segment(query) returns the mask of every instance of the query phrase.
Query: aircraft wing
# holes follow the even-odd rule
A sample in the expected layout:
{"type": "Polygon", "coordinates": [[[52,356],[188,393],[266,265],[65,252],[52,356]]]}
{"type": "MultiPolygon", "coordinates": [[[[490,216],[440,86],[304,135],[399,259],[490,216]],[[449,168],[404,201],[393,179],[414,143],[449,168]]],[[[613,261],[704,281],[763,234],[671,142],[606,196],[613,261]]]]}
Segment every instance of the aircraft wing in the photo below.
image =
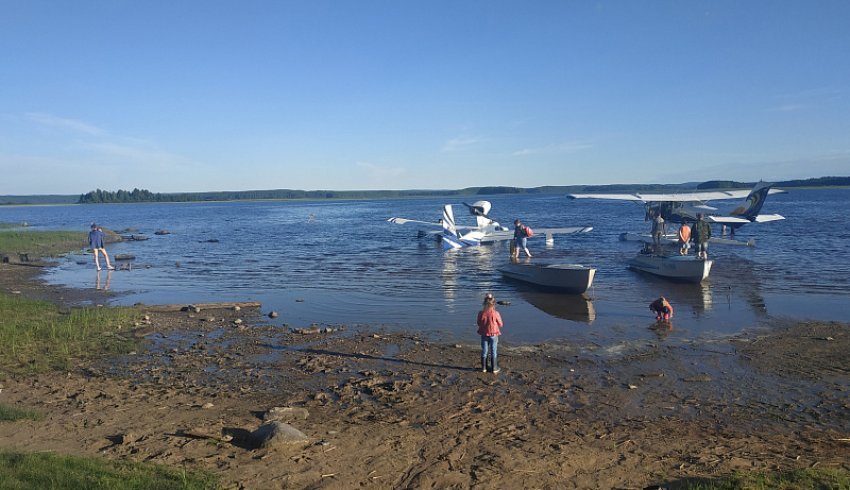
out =
{"type": "MultiPolygon", "coordinates": [[[[697,192],[675,193],[660,193],[654,194],[650,193],[618,194],[567,194],[567,197],[574,199],[584,198],[650,202],[702,202],[715,200],[734,199],[746,198],[750,194],[751,190],[747,189],[736,189],[738,190],[697,192]]],[[[777,189],[769,189],[768,194],[784,193],[785,191],[777,189]]]]}
{"type": "Polygon", "coordinates": [[[409,223],[414,223],[431,227],[442,230],[442,225],[438,222],[431,222],[416,220],[407,219],[398,217],[393,217],[386,220],[389,222],[401,225],[409,223]]]}
{"type": "MultiPolygon", "coordinates": [[[[752,223],[749,219],[726,216],[707,216],[705,220],[722,224],[743,224],[752,223]]],[[[786,219],[782,216],[777,214],[771,214],[767,215],[756,215],[754,222],[766,222],[786,219]]]]}
{"type": "Polygon", "coordinates": [[[758,222],[765,222],[781,220],[785,219],[784,216],[777,214],[761,214],[756,216],[755,221],[758,222]]]}
{"type": "MultiPolygon", "coordinates": [[[[583,233],[591,231],[593,227],[566,227],[564,228],[534,228],[534,237],[530,238],[533,239],[539,236],[544,236],[548,239],[555,234],[562,234],[583,233]]],[[[507,240],[513,239],[514,235],[514,231],[502,231],[490,233],[481,238],[481,242],[484,243],[507,240]]]]}
{"type": "Polygon", "coordinates": [[[710,222],[732,225],[733,224],[744,224],[751,223],[751,221],[747,219],[727,216],[706,216],[705,219],[710,222]]]}
{"type": "Polygon", "coordinates": [[[614,200],[637,201],[644,201],[638,194],[567,194],[567,197],[573,199],[601,199],[614,200]]]}
{"type": "MultiPolygon", "coordinates": [[[[432,222],[402,218],[398,217],[393,217],[386,220],[389,222],[401,225],[409,223],[412,223],[420,225],[431,228],[438,232],[442,231],[443,227],[441,223],[437,222],[432,222]]],[[[458,230],[467,230],[476,229],[476,226],[462,225],[457,225],[455,228],[458,230]]]]}
{"type": "Polygon", "coordinates": [[[563,228],[537,228],[533,229],[535,236],[540,235],[566,234],[581,233],[585,233],[590,231],[594,228],[590,227],[565,227],[563,228]]]}

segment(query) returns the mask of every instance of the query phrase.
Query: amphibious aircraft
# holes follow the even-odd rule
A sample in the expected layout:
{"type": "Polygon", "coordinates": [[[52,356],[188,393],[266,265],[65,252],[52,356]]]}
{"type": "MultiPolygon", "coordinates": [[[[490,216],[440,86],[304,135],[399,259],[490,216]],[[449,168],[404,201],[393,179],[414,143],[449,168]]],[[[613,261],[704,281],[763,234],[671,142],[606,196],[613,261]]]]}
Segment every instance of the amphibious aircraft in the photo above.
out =
{"type": "MultiPolygon", "coordinates": [[[[729,228],[732,236],[737,228],[749,223],[781,220],[785,218],[778,214],[759,214],[769,194],[784,193],[784,190],[772,189],[773,183],[759,182],[750,190],[740,190],[647,194],[638,193],[630,194],[567,194],[570,199],[602,199],[640,202],[644,204],[647,220],[660,214],[666,223],[693,223],[701,213],[708,222],[718,223],[729,228]],[[722,209],[705,204],[710,201],[734,199],[745,198],[742,202],[722,209]]],[[[638,239],[644,241],[646,237],[641,235],[638,239]]],[[[752,241],[745,244],[752,245],[752,241]]],[[[633,237],[623,237],[629,239],[633,237]]]]}
{"type": "MultiPolygon", "coordinates": [[[[456,225],[452,204],[444,204],[442,218],[435,222],[415,220],[397,217],[390,218],[386,221],[397,224],[413,223],[427,229],[420,231],[420,236],[434,236],[441,241],[444,250],[474,246],[481,244],[513,239],[513,230],[502,225],[488,216],[491,206],[490,201],[477,201],[471,204],[463,203],[471,215],[475,216],[476,225],[456,225]]],[[[548,244],[552,242],[554,234],[568,234],[592,231],[592,227],[566,227],[562,228],[534,228],[534,236],[545,236],[548,244]]]]}

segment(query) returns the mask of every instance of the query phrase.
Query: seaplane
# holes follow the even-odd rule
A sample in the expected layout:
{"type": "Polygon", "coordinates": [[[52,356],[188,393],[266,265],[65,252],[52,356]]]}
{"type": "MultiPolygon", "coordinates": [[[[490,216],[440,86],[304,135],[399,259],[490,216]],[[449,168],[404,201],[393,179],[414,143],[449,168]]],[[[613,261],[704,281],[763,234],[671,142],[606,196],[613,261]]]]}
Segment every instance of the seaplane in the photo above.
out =
{"type": "MultiPolygon", "coordinates": [[[[735,230],[746,224],[784,220],[780,214],[759,214],[768,195],[786,192],[782,190],[772,188],[773,184],[761,181],[750,190],[725,190],[698,192],[668,193],[600,194],[567,194],[570,199],[601,199],[640,202],[644,204],[647,221],[660,214],[666,224],[673,223],[693,223],[697,221],[697,215],[702,214],[705,220],[711,223],[717,223],[730,230],[730,238],[717,237],[710,239],[712,243],[743,245],[754,246],[754,240],[743,242],[734,239],[735,230]],[[708,205],[710,201],[742,199],[742,202],[721,208],[708,205]]],[[[619,238],[626,240],[652,243],[652,235],[644,234],[625,233],[619,238]]],[[[662,244],[673,244],[677,242],[676,234],[667,232],[662,237],[662,244]]]]}
{"type": "MultiPolygon", "coordinates": [[[[477,201],[471,204],[463,203],[471,215],[475,217],[476,225],[460,225],[455,222],[453,207],[450,203],[443,206],[442,218],[434,222],[416,220],[398,217],[388,218],[388,222],[401,225],[412,223],[425,228],[419,232],[419,237],[434,236],[439,240],[444,250],[456,249],[512,239],[514,234],[513,230],[500,224],[488,216],[492,204],[488,201],[477,201]]],[[[582,233],[591,231],[593,227],[564,227],[562,228],[534,228],[534,237],[544,236],[548,244],[553,243],[555,234],[563,234],[582,233]]]]}

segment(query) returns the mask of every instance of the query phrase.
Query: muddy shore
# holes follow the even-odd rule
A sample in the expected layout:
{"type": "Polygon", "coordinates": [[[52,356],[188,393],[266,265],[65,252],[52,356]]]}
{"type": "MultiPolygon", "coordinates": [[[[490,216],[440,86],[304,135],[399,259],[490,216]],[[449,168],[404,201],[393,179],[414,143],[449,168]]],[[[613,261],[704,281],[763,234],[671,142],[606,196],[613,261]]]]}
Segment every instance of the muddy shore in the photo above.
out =
{"type": "MultiPolygon", "coordinates": [[[[689,477],[717,477],[738,470],[781,470],[815,467],[850,469],[850,326],[841,323],[775,322],[730,339],[672,345],[651,343],[618,355],[599,356],[567,344],[500,345],[500,375],[477,372],[478,345],[447,344],[415,334],[353,328],[324,332],[295,332],[268,324],[261,310],[207,310],[200,312],[162,312],[149,309],[150,323],[135,333],[144,338],[145,348],[126,356],[78,366],[68,372],[2,379],[1,403],[37,409],[46,414],[45,420],[0,423],[0,449],[95,455],[206,469],[218,474],[226,488],[643,488],[653,485],[669,486],[689,477]],[[292,407],[307,415],[286,422],[307,435],[308,441],[258,449],[246,437],[273,407],[292,407]]],[[[104,291],[68,290],[43,284],[37,268],[0,264],[0,290],[66,305],[103,303],[104,291]]]]}

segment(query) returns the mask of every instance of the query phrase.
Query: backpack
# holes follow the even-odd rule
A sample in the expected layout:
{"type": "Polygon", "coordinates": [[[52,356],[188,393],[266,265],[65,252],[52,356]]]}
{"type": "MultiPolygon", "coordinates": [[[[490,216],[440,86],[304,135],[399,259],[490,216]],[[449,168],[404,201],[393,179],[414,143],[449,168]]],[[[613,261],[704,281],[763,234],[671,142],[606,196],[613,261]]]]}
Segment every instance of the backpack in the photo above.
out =
{"type": "Polygon", "coordinates": [[[533,231],[530,227],[526,226],[524,226],[524,230],[527,237],[532,237],[534,236],[534,232],[533,231]]]}

